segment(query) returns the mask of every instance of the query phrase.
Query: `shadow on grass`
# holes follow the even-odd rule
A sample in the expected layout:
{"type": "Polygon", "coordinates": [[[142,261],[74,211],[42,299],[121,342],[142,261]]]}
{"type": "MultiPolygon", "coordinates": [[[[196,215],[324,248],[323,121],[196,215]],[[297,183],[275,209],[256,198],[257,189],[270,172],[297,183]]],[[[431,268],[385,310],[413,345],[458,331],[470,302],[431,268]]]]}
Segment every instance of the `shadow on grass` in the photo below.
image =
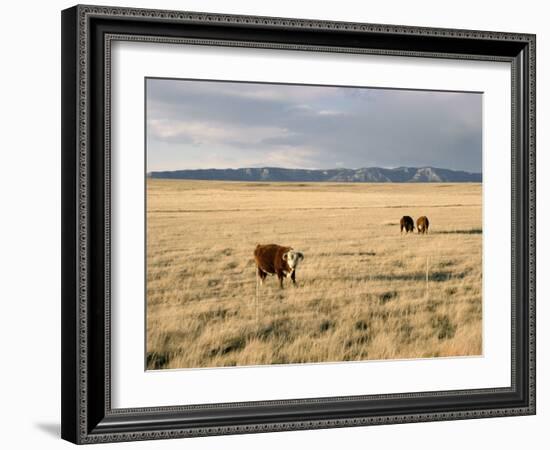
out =
{"type": "Polygon", "coordinates": [[[376,252],[370,251],[359,251],[357,252],[324,252],[319,254],[319,256],[376,256],[376,252]]]}
{"type": "Polygon", "coordinates": [[[457,230],[445,230],[432,232],[431,234],[464,234],[468,235],[475,234],[482,234],[482,229],[480,228],[471,228],[473,229],[457,230]]]}
{"type": "Polygon", "coordinates": [[[148,352],[147,355],[147,370],[155,370],[164,369],[168,364],[172,356],[170,352],[148,352]]]}
{"type": "MultiPolygon", "coordinates": [[[[422,281],[426,279],[426,276],[425,272],[417,272],[417,273],[385,275],[381,274],[368,277],[369,280],[384,281],[422,281]]],[[[464,279],[469,273],[468,271],[458,272],[440,270],[438,271],[430,271],[428,275],[430,281],[441,282],[451,279],[464,279]]]]}

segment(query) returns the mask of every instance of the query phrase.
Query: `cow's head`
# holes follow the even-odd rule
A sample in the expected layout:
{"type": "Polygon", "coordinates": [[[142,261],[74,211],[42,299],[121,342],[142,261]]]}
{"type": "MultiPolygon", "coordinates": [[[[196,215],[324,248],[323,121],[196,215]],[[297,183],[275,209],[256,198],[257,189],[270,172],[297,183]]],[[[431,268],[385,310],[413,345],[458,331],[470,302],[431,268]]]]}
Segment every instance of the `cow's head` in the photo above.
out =
{"type": "Polygon", "coordinates": [[[283,260],[285,260],[291,269],[296,269],[298,263],[304,259],[304,257],[303,253],[297,251],[291,250],[289,250],[289,251],[283,254],[283,260]]]}

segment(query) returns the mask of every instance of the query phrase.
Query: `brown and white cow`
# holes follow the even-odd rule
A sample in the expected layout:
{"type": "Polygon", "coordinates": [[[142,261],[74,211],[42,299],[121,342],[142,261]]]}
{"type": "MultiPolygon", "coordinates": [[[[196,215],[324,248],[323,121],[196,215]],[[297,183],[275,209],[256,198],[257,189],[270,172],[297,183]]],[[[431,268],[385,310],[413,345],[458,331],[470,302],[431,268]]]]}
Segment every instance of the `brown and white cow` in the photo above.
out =
{"type": "Polygon", "coordinates": [[[405,229],[406,233],[413,232],[414,230],[414,222],[412,217],[408,216],[403,216],[400,220],[400,226],[401,234],[405,229]]]}
{"type": "Polygon", "coordinates": [[[295,276],[297,267],[300,261],[304,259],[303,253],[294,250],[292,247],[282,246],[275,244],[262,245],[258,244],[254,251],[254,257],[257,268],[257,274],[262,284],[268,274],[277,276],[279,280],[280,288],[283,288],[283,278],[290,277],[293,283],[296,284],[295,276]]]}
{"type": "Polygon", "coordinates": [[[428,233],[429,224],[429,220],[426,216],[422,216],[417,219],[417,227],[418,233],[425,234],[423,233],[428,233]]]}

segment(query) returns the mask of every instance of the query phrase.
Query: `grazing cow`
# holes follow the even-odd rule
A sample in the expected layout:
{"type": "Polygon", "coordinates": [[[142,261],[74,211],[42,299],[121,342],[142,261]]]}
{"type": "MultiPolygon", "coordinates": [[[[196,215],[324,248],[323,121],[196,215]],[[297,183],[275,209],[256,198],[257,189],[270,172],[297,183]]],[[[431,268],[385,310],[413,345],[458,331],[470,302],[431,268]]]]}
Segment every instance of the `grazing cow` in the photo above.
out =
{"type": "Polygon", "coordinates": [[[304,259],[303,253],[293,250],[292,247],[287,247],[274,244],[262,245],[258,244],[254,251],[254,257],[257,268],[257,274],[262,284],[268,274],[277,276],[279,280],[280,288],[283,288],[283,278],[290,277],[293,283],[296,284],[295,276],[297,267],[300,261],[304,259]]]}
{"type": "Polygon", "coordinates": [[[417,227],[418,233],[428,233],[429,224],[429,220],[426,216],[422,216],[417,219],[417,227]]]}
{"type": "Polygon", "coordinates": [[[405,229],[406,233],[413,232],[414,230],[414,222],[411,216],[403,216],[400,220],[400,226],[401,234],[405,229]]]}

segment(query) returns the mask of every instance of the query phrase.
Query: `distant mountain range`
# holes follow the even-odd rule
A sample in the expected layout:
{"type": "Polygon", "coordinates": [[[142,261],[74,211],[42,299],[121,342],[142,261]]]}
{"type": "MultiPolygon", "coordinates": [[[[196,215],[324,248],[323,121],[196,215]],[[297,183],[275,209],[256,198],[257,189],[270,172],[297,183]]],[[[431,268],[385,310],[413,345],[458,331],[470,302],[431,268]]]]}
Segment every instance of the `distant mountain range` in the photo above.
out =
{"type": "Polygon", "coordinates": [[[332,169],[324,170],[294,169],[271,167],[262,168],[216,169],[181,170],[149,172],[148,176],[152,178],[169,179],[207,180],[230,181],[275,182],[370,182],[394,182],[398,183],[409,182],[482,182],[482,173],[474,173],[429,167],[402,167],[390,169],[374,167],[355,169],[332,169]]]}

